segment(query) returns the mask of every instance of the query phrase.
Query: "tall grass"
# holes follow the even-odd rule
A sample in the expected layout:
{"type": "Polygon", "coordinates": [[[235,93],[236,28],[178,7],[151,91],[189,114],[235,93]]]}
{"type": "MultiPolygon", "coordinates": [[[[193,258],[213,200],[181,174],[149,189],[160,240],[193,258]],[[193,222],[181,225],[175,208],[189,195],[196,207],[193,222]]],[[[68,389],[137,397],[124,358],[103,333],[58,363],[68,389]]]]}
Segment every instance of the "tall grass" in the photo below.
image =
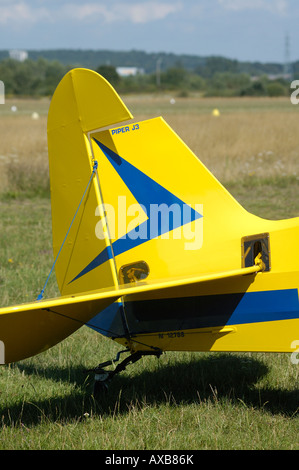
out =
{"type": "MultiPolygon", "coordinates": [[[[299,178],[298,162],[299,158],[299,108],[291,104],[287,98],[273,99],[266,98],[252,99],[176,99],[175,104],[171,104],[169,96],[155,97],[128,97],[123,99],[139,121],[161,114],[191,149],[220,181],[226,184],[245,178],[261,179],[290,176],[299,178]],[[219,108],[220,116],[216,118],[211,114],[214,107],[219,108]]],[[[41,102],[27,101],[27,113],[24,103],[17,103],[20,111],[13,115],[9,114],[11,102],[6,103],[0,110],[0,192],[8,192],[12,197],[24,193],[31,194],[36,190],[38,194],[47,193],[49,188],[46,125],[46,115],[49,103],[45,100],[41,102]],[[30,115],[35,106],[40,112],[40,118],[34,121],[30,115]]]]}
{"type": "Polygon", "coordinates": [[[46,116],[42,116],[37,120],[32,119],[31,114],[17,114],[12,116],[4,114],[0,116],[0,133],[1,137],[0,146],[0,193],[7,193],[14,197],[20,195],[38,193],[49,192],[48,156],[47,149],[46,116]]]}

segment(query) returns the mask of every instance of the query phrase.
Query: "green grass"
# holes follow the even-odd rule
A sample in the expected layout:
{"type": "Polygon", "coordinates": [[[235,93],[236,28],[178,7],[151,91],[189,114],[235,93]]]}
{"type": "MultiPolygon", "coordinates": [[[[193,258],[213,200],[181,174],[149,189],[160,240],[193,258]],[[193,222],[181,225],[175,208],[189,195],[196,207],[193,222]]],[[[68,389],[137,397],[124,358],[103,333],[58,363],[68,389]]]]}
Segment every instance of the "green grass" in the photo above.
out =
{"type": "Polygon", "coordinates": [[[211,449],[298,449],[298,391],[296,387],[298,376],[298,368],[291,364],[287,356],[280,354],[210,354],[170,353],[163,355],[160,359],[146,358],[115,379],[110,388],[109,394],[96,403],[91,396],[92,378],[85,370],[99,358],[112,352],[113,347],[86,327],[64,342],[40,356],[9,367],[0,376],[1,390],[1,413],[2,427],[0,437],[0,449],[103,449],[107,450],[138,449],[171,449],[176,450],[211,449]]]}
{"type": "Polygon", "coordinates": [[[238,201],[242,205],[249,211],[263,218],[277,220],[299,216],[299,203],[298,199],[299,193],[299,177],[292,175],[287,175],[283,176],[276,176],[268,178],[261,178],[254,176],[248,176],[238,181],[232,181],[224,182],[225,187],[229,190],[238,201]]]}
{"type": "MultiPolygon", "coordinates": [[[[159,359],[148,357],[129,367],[112,381],[108,394],[97,401],[92,397],[94,375],[86,370],[116,356],[119,346],[86,327],[83,328],[50,350],[37,356],[0,369],[0,449],[80,449],[131,450],[140,449],[161,450],[228,449],[298,449],[299,416],[298,365],[291,364],[289,354],[276,354],[166,353],[159,359]]],[[[35,299],[42,287],[52,265],[50,203],[48,198],[33,197],[29,199],[5,199],[0,202],[1,243],[0,258],[0,301],[2,306],[35,299]]],[[[260,210],[272,217],[279,213],[289,216],[299,212],[298,184],[296,179],[289,179],[287,183],[280,181],[273,187],[273,181],[254,183],[255,197],[248,181],[231,184],[234,195],[252,211],[261,205],[260,210]]],[[[46,289],[46,297],[58,295],[54,276],[46,289]]]]}

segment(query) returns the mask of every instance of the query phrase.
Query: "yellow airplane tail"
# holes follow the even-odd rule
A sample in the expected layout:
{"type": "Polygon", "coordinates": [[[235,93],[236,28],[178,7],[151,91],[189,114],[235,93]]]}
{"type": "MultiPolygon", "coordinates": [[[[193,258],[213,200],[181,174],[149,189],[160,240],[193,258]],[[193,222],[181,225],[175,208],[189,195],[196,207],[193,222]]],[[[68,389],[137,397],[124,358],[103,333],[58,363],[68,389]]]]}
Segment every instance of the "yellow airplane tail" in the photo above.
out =
{"type": "Polygon", "coordinates": [[[93,319],[89,324],[114,337],[125,336],[136,339],[136,344],[150,344],[162,349],[225,350],[290,350],[292,329],[298,324],[298,277],[299,255],[297,248],[299,220],[268,221],[250,214],[235,200],[161,117],[134,123],[131,114],[109,83],[96,73],[83,69],[75,69],[66,75],[56,90],[49,109],[48,136],[52,213],[53,244],[57,282],[62,295],[70,296],[104,288],[119,288],[121,284],[135,285],[167,281],[179,284],[170,291],[153,288],[139,296],[122,297],[100,314],[100,323],[93,319]],[[203,281],[197,287],[184,281],[193,276],[208,276],[209,282],[203,281]],[[231,273],[238,273],[232,283],[231,273]]]}
{"type": "Polygon", "coordinates": [[[94,72],[82,69],[75,69],[68,73],[60,83],[51,102],[48,121],[48,139],[51,188],[53,242],[54,257],[58,257],[55,268],[58,285],[62,295],[77,293],[113,286],[143,278],[156,279],[226,270],[228,266],[239,269],[240,259],[233,248],[230,227],[245,211],[161,118],[120,126],[120,122],[130,120],[132,116],[116,93],[106,80],[94,72]],[[213,245],[214,259],[204,254],[213,245]],[[221,243],[215,226],[221,226],[221,243]],[[111,123],[118,126],[111,129],[111,123]],[[227,247],[224,254],[223,243],[227,247]]]}

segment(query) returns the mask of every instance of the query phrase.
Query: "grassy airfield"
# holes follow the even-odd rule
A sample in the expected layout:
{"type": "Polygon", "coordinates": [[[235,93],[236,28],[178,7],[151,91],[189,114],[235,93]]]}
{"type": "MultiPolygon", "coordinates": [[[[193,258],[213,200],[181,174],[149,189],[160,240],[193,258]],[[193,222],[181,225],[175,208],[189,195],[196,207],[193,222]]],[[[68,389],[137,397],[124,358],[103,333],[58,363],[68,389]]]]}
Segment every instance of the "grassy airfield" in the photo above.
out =
{"type": "MultiPolygon", "coordinates": [[[[97,402],[92,396],[93,375],[86,371],[101,362],[115,357],[119,349],[117,345],[86,327],[82,328],[63,342],[36,357],[0,368],[0,449],[88,449],[121,450],[148,449],[152,450],[251,449],[299,449],[299,364],[292,364],[290,354],[165,353],[159,359],[146,357],[114,379],[107,395],[97,402]]],[[[205,164],[246,209],[262,217],[275,219],[299,216],[299,106],[293,106],[287,98],[247,98],[225,99],[179,98],[168,95],[158,96],[125,96],[124,101],[138,121],[161,115],[205,164]],[[221,114],[217,118],[211,114],[216,107],[221,114]]],[[[41,290],[53,263],[51,239],[51,213],[49,187],[46,130],[48,100],[17,100],[9,99],[0,109],[0,306],[34,300],[41,290]],[[38,113],[38,119],[33,119],[32,113],[38,113]]],[[[49,281],[45,297],[59,295],[54,276],[49,281]]],[[[299,332],[294,332],[294,339],[299,339],[299,332]]]]}

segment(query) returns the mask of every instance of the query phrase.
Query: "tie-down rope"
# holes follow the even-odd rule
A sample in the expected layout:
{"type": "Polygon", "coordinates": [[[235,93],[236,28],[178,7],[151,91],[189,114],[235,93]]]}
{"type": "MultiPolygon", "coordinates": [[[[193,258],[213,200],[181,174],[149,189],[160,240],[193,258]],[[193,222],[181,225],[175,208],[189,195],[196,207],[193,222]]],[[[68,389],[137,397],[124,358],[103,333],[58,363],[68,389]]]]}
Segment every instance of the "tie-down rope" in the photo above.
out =
{"type": "Polygon", "coordinates": [[[91,183],[93,177],[98,167],[98,163],[95,159],[93,165],[93,169],[88,183],[86,187],[82,197],[76,211],[63,241],[56,257],[43,288],[37,298],[37,300],[42,300],[46,286],[48,282],[62,249],[67,238],[74,221],[76,217],[80,207],[83,201],[87,191],[88,190],[91,183]]]}

